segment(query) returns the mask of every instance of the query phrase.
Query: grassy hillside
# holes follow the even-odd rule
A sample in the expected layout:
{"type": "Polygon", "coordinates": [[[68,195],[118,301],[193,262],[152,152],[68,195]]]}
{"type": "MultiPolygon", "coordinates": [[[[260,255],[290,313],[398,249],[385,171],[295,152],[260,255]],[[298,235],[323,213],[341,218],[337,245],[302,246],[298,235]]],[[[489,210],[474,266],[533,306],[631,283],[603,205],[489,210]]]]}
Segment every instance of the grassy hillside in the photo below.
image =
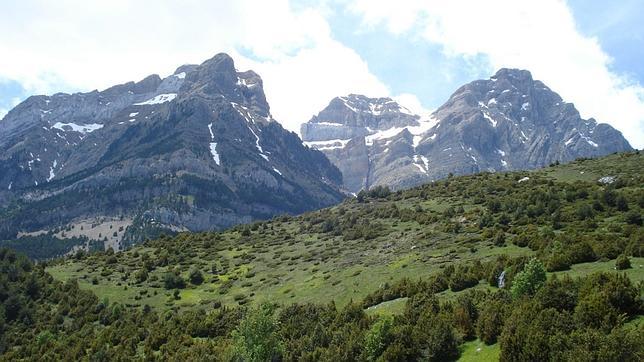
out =
{"type": "Polygon", "coordinates": [[[378,189],[360,202],[355,198],[338,206],[295,217],[284,217],[219,233],[187,234],[147,242],[144,246],[113,255],[96,254],[77,260],[71,259],[47,269],[58,280],[78,279],[81,286],[111,300],[135,306],[147,304],[156,308],[186,308],[217,303],[231,306],[255,301],[336,303],[343,306],[351,300],[358,301],[377,288],[405,277],[414,279],[426,277],[440,271],[448,264],[495,260],[500,255],[511,257],[536,255],[552,263],[551,270],[576,276],[595,271],[614,271],[614,259],[625,250],[630,254],[633,267],[625,271],[635,282],[644,279],[641,226],[629,223],[626,218],[636,213],[640,216],[643,201],[642,154],[621,154],[595,160],[583,160],[538,171],[478,175],[454,178],[405,191],[378,196],[378,189]],[[573,262],[556,260],[560,250],[580,242],[593,248],[588,263],[566,267],[573,262]],[[168,273],[177,273],[187,283],[176,299],[173,295],[175,288],[165,289],[164,278],[168,273]],[[196,284],[190,283],[190,273],[196,270],[203,274],[203,282],[196,284]],[[605,176],[615,177],[613,184],[603,185],[596,181],[605,176]],[[626,199],[626,209],[617,207],[617,201],[626,199]],[[147,280],[136,279],[141,271],[146,270],[147,280]],[[588,215],[579,214],[589,208],[588,215]]]}
{"type": "Polygon", "coordinates": [[[582,355],[591,360],[636,361],[644,358],[643,292],[644,288],[644,231],[641,224],[644,205],[644,158],[637,152],[558,165],[542,170],[456,177],[393,194],[385,188],[375,188],[339,205],[296,217],[281,217],[216,233],[184,234],[152,240],[124,252],[78,253],[73,257],[34,266],[6,250],[0,249],[0,361],[39,355],[45,359],[202,360],[293,361],[342,360],[570,360],[582,355]],[[504,287],[497,285],[503,272],[504,287]]]}

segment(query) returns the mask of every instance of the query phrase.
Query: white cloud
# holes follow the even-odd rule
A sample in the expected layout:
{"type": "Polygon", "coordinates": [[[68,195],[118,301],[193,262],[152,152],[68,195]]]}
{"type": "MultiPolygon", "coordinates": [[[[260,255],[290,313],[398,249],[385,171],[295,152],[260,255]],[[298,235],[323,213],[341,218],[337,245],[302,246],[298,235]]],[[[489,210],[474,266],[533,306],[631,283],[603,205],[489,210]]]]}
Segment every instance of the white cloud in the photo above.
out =
{"type": "Polygon", "coordinates": [[[262,77],[266,93],[270,96],[269,100],[273,116],[289,129],[299,132],[299,125],[307,121],[316,113],[324,108],[333,97],[351,93],[359,93],[374,97],[388,94],[388,89],[374,76],[369,73],[366,63],[352,50],[334,41],[326,40],[319,43],[314,47],[301,50],[296,55],[284,57],[277,62],[256,62],[248,61],[249,67],[255,69],[262,77]]]}
{"type": "Polygon", "coordinates": [[[382,95],[388,93],[387,88],[373,75],[358,54],[333,39],[322,10],[309,9],[293,10],[287,0],[265,1],[258,0],[224,1],[206,1],[116,0],[101,2],[90,2],[79,0],[27,0],[16,2],[3,2],[0,6],[0,33],[12,35],[0,41],[0,54],[12,54],[0,58],[0,78],[16,80],[31,93],[51,93],[66,89],[91,90],[139,79],[153,73],[168,75],[179,65],[187,63],[200,63],[219,52],[227,52],[235,58],[237,68],[241,70],[252,68],[262,76],[273,115],[289,129],[298,130],[300,123],[306,121],[335,95],[353,92],[382,95]],[[238,48],[251,53],[256,60],[246,59],[239,55],[238,48]]]}
{"type": "Polygon", "coordinates": [[[418,36],[432,43],[440,44],[447,56],[459,56],[486,55],[493,68],[509,67],[529,69],[535,78],[543,81],[567,100],[575,103],[583,117],[595,117],[598,121],[609,123],[623,132],[633,146],[641,148],[644,144],[644,87],[610,70],[611,59],[601,48],[597,39],[584,36],[578,32],[572,13],[565,2],[560,0],[523,1],[511,0],[467,1],[416,0],[380,1],[358,0],[348,5],[351,10],[363,17],[365,27],[375,27],[383,24],[393,34],[418,36]]]}
{"type": "MultiPolygon", "coordinates": [[[[292,8],[286,0],[192,1],[116,0],[105,2],[89,2],[78,0],[25,0],[0,4],[0,33],[11,34],[0,41],[0,54],[11,54],[0,58],[0,79],[16,80],[31,93],[51,93],[63,90],[83,90],[102,89],[114,84],[141,79],[151,73],[166,75],[183,63],[199,63],[222,51],[232,54],[240,70],[253,69],[262,76],[273,115],[292,131],[325,106],[332,97],[352,92],[383,97],[391,92],[369,70],[367,64],[356,52],[333,39],[326,17],[328,3],[318,8],[292,8]],[[253,60],[239,56],[238,49],[254,54],[253,60]]],[[[644,91],[640,85],[610,71],[610,58],[593,38],[584,37],[576,30],[573,17],[566,4],[558,0],[528,1],[506,0],[477,1],[401,0],[393,2],[358,0],[347,6],[362,16],[367,26],[385,25],[392,33],[417,37],[442,45],[446,54],[457,56],[487,55],[492,67],[515,67],[528,69],[567,99],[575,103],[584,117],[594,117],[617,126],[637,148],[644,146],[644,91]]],[[[412,110],[423,111],[418,98],[405,94],[395,98],[412,110]]]]}
{"type": "Polygon", "coordinates": [[[412,112],[419,115],[427,115],[431,113],[431,111],[423,107],[423,106],[419,99],[416,95],[408,93],[404,93],[391,97],[401,105],[405,107],[412,112]]]}

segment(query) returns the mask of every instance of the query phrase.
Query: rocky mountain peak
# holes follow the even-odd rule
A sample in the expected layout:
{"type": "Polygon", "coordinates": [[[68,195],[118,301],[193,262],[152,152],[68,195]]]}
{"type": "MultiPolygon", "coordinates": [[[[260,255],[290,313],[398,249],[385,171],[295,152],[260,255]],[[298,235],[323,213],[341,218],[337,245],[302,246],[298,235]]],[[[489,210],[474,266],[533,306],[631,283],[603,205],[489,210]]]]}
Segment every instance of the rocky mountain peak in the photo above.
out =
{"type": "MultiPolygon", "coordinates": [[[[271,117],[261,77],[253,71],[238,72],[231,57],[222,53],[198,65],[182,65],[171,75],[162,79],[155,74],[138,81],[110,87],[106,91],[31,97],[11,111],[0,125],[0,208],[12,202],[30,202],[60,195],[89,192],[98,188],[117,190],[127,200],[117,207],[132,216],[136,208],[128,209],[124,204],[152,205],[161,200],[172,205],[144,211],[167,225],[194,230],[210,229],[285,212],[299,212],[336,202],[343,197],[338,188],[342,174],[319,152],[306,148],[294,134],[285,130],[271,117]],[[170,200],[157,191],[162,189],[175,199],[170,200]],[[183,200],[187,194],[194,203],[187,205],[183,200]],[[255,197],[261,189],[262,197],[255,197]]],[[[61,219],[56,213],[45,211],[27,225],[16,219],[11,221],[11,228],[29,228],[88,215],[70,198],[61,219]]],[[[95,212],[115,213],[115,204],[104,200],[93,206],[95,212]]]]}
{"type": "MultiPolygon", "coordinates": [[[[534,168],[544,166],[555,161],[569,161],[579,157],[595,157],[619,151],[631,150],[630,146],[620,132],[607,125],[601,127],[593,120],[583,120],[573,104],[566,102],[556,93],[539,80],[534,80],[528,71],[513,69],[501,69],[489,80],[474,81],[462,87],[442,106],[433,115],[442,122],[436,141],[424,143],[423,153],[448,149],[447,158],[443,155],[437,158],[443,163],[453,163],[455,158],[461,158],[459,166],[452,172],[457,174],[481,171],[497,171],[534,168]],[[600,136],[599,129],[608,131],[600,136]]],[[[441,166],[441,176],[449,173],[447,168],[441,166]]]]}
{"type": "Polygon", "coordinates": [[[230,96],[233,92],[236,86],[237,80],[237,73],[235,69],[234,61],[227,54],[221,53],[197,66],[194,71],[187,74],[187,80],[194,83],[199,86],[205,95],[219,95],[230,96]]]}
{"type": "Polygon", "coordinates": [[[233,59],[225,53],[220,53],[199,65],[186,65],[179,67],[169,79],[178,82],[183,92],[194,95],[198,94],[202,97],[216,99],[224,98],[233,104],[251,109],[262,118],[271,121],[270,108],[264,92],[262,79],[258,74],[251,70],[240,72],[236,71],[233,59]]]}
{"type": "Polygon", "coordinates": [[[195,64],[185,64],[180,66],[174,71],[173,75],[183,77],[185,74],[193,72],[199,65],[195,64]]]}
{"type": "Polygon", "coordinates": [[[394,127],[418,126],[420,117],[411,113],[408,109],[389,97],[372,98],[362,95],[351,94],[333,98],[325,108],[301,126],[301,133],[304,141],[311,142],[334,139],[347,140],[354,137],[364,137],[394,127]]]}
{"type": "Polygon", "coordinates": [[[572,103],[568,103],[539,80],[534,80],[530,72],[526,70],[503,68],[488,79],[477,80],[464,85],[455,91],[446,102],[429,117],[419,117],[398,109],[396,103],[387,98],[369,98],[357,95],[335,98],[330,105],[302,126],[302,137],[309,146],[323,151],[343,172],[346,187],[353,192],[375,185],[387,185],[397,188],[405,187],[454,174],[464,174],[486,171],[490,172],[541,167],[556,161],[569,161],[579,157],[594,157],[632,149],[620,132],[606,124],[599,124],[593,119],[583,120],[572,103]],[[360,139],[365,146],[359,148],[356,139],[360,139]]]}
{"type": "MultiPolygon", "coordinates": [[[[378,120],[381,118],[401,117],[406,118],[418,118],[406,108],[394,100],[388,97],[372,98],[363,95],[355,94],[350,94],[347,96],[343,96],[332,99],[327,108],[318,114],[317,119],[323,122],[323,117],[328,116],[325,112],[325,110],[334,111],[343,111],[352,116],[351,119],[356,120],[362,118],[366,120],[378,120]]],[[[378,124],[372,124],[369,126],[378,127],[378,124]]]]}
{"type": "Polygon", "coordinates": [[[236,72],[235,68],[234,61],[228,54],[224,53],[218,53],[213,57],[203,62],[200,67],[203,71],[213,73],[224,73],[235,74],[236,72]]]}
{"type": "Polygon", "coordinates": [[[344,107],[352,112],[378,116],[386,114],[406,114],[415,116],[406,108],[402,106],[392,99],[388,97],[372,98],[363,95],[355,94],[350,94],[347,96],[337,97],[332,100],[329,106],[332,107],[344,107]]]}
{"type": "Polygon", "coordinates": [[[144,93],[153,91],[161,84],[162,80],[159,75],[153,74],[146,77],[142,80],[134,84],[132,90],[135,93],[144,93]]]}
{"type": "Polygon", "coordinates": [[[525,82],[532,82],[533,80],[531,72],[527,70],[512,68],[500,68],[490,79],[494,81],[502,80],[506,80],[512,82],[516,82],[520,83],[525,82]]]}

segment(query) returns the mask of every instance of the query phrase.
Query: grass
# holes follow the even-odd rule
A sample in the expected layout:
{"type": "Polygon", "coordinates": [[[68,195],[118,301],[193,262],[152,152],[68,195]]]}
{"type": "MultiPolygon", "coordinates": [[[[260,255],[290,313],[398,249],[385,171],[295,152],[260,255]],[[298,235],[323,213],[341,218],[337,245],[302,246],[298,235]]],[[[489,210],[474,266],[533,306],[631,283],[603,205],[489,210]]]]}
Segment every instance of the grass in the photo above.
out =
{"type": "MultiPolygon", "coordinates": [[[[257,301],[272,301],[280,303],[305,302],[325,303],[333,301],[341,307],[352,301],[357,301],[387,282],[391,283],[404,277],[415,279],[426,277],[439,270],[440,266],[453,260],[486,259],[502,253],[520,254],[529,253],[529,249],[519,249],[515,247],[501,247],[485,248],[480,254],[472,253],[465,248],[454,253],[449,253],[450,246],[441,244],[430,248],[410,250],[407,246],[398,248],[398,254],[391,255],[368,244],[355,243],[354,250],[336,256],[323,262],[299,260],[293,266],[285,262],[274,265],[273,252],[256,253],[258,257],[250,264],[242,264],[217,277],[218,281],[213,281],[213,275],[206,270],[202,270],[207,281],[197,286],[190,285],[181,292],[181,300],[168,303],[168,296],[173,292],[162,288],[161,279],[169,268],[161,268],[149,273],[157,278],[156,282],[147,281],[139,285],[126,277],[125,273],[134,274],[138,269],[129,250],[120,256],[134,266],[126,268],[126,273],[113,270],[109,281],[101,273],[102,268],[95,268],[80,262],[70,260],[47,269],[58,280],[78,279],[81,288],[92,290],[101,298],[136,306],[147,304],[156,308],[185,308],[217,301],[230,306],[239,304],[233,297],[238,294],[253,295],[250,299],[257,301]],[[222,295],[218,293],[221,284],[232,278],[236,279],[228,292],[222,295]],[[246,279],[247,271],[252,268],[254,276],[246,279]],[[148,291],[147,295],[136,299],[144,289],[148,291]],[[100,280],[96,286],[90,282],[93,278],[100,280]],[[115,285],[119,281],[122,285],[115,285]]],[[[292,244],[287,255],[298,255],[306,250],[302,242],[292,244]]],[[[197,258],[190,265],[208,264],[206,259],[197,258]]],[[[242,254],[227,252],[217,257],[226,258],[242,254]]]]}
{"type": "Polygon", "coordinates": [[[399,298],[384,302],[366,309],[366,313],[373,316],[395,315],[399,315],[404,312],[405,308],[408,298],[399,298]]]}
{"type": "Polygon", "coordinates": [[[630,257],[631,264],[631,268],[624,270],[615,270],[615,260],[599,261],[572,265],[570,270],[551,273],[554,274],[561,275],[566,274],[574,278],[597,272],[620,273],[626,274],[634,284],[644,281],[644,258],[640,257],[630,257]]]}
{"type": "MultiPolygon", "coordinates": [[[[438,245],[434,248],[402,252],[397,256],[370,255],[354,256],[353,263],[349,263],[341,257],[324,262],[302,261],[292,266],[282,263],[275,267],[269,266],[270,259],[261,254],[251,265],[243,264],[231,269],[225,274],[218,275],[218,281],[213,281],[213,276],[205,271],[206,282],[197,286],[190,285],[180,293],[181,299],[173,301],[169,297],[172,291],[163,289],[160,281],[167,268],[161,268],[150,273],[160,280],[152,283],[148,281],[138,285],[129,280],[120,286],[114,284],[124,277],[124,273],[113,271],[109,281],[100,275],[101,268],[94,269],[75,261],[70,261],[48,268],[53,277],[59,280],[78,279],[80,287],[94,291],[99,297],[135,306],[147,304],[155,308],[189,308],[217,301],[230,306],[240,304],[233,296],[242,294],[255,301],[272,301],[281,303],[302,302],[324,303],[333,301],[341,307],[352,300],[357,301],[386,282],[393,282],[404,277],[415,279],[429,276],[447,262],[455,258],[462,261],[489,258],[502,253],[514,255],[530,254],[529,249],[514,246],[482,248],[480,252],[475,253],[465,250],[451,254],[446,251],[446,247],[438,245]],[[219,293],[222,283],[233,278],[237,279],[226,294],[219,293]],[[369,263],[379,259],[392,259],[389,263],[369,263]],[[251,278],[244,278],[251,266],[254,274],[251,278]],[[93,278],[100,280],[96,286],[90,282],[93,278]],[[341,264],[353,264],[341,268],[341,264]],[[147,291],[147,295],[141,295],[141,291],[147,291]],[[429,259],[422,258],[431,255],[429,259]]],[[[571,270],[557,273],[565,273],[575,277],[598,271],[614,271],[614,261],[576,264],[571,270]]],[[[643,258],[631,258],[633,268],[625,271],[636,282],[644,279],[642,270],[643,258]]],[[[404,308],[404,300],[395,300],[376,308],[374,313],[396,313],[404,308]]],[[[295,243],[289,254],[298,254],[304,249],[301,243],[295,243]]],[[[452,298],[457,294],[448,290],[438,295],[447,298],[452,298]]],[[[480,283],[475,289],[491,289],[486,283],[480,283]]],[[[205,259],[199,259],[195,264],[205,263],[205,259]]],[[[131,268],[130,273],[134,273],[135,268],[131,268]]],[[[128,255],[129,251],[122,254],[128,255]]]]}
{"type": "Polygon", "coordinates": [[[477,339],[476,340],[463,343],[460,347],[460,356],[458,361],[463,362],[482,362],[493,361],[495,362],[499,360],[500,352],[500,347],[498,343],[493,345],[488,345],[477,339]]]}
{"type": "Polygon", "coordinates": [[[629,321],[625,324],[626,327],[631,329],[641,331],[644,327],[644,315],[640,315],[635,318],[629,321]]]}
{"type": "Polygon", "coordinates": [[[641,161],[641,155],[630,153],[622,153],[620,154],[614,154],[598,159],[584,159],[569,163],[547,168],[540,172],[547,176],[560,181],[569,182],[583,181],[590,182],[595,182],[600,178],[606,176],[626,175],[636,174],[641,171],[641,164],[637,164],[641,161]]]}
{"type": "MultiPolygon", "coordinates": [[[[91,255],[80,260],[70,259],[51,264],[47,269],[57,280],[78,279],[81,288],[91,290],[101,298],[134,306],[148,305],[160,309],[189,309],[217,302],[227,306],[266,301],[282,303],[325,303],[333,301],[340,307],[363,298],[386,283],[392,283],[402,278],[418,279],[427,277],[454,263],[492,260],[501,254],[512,257],[535,255],[531,249],[514,245],[510,241],[527,224],[510,225],[504,246],[493,245],[491,236],[479,228],[478,221],[487,208],[484,201],[476,201],[476,196],[504,195],[515,192],[518,198],[529,195],[536,186],[551,190],[556,186],[561,190],[580,181],[595,182],[600,176],[613,175],[632,179],[641,175],[642,155],[613,155],[597,160],[584,160],[539,171],[470,176],[450,179],[448,184],[430,185],[395,194],[386,199],[371,199],[368,203],[347,202],[337,206],[296,217],[282,218],[252,225],[250,235],[244,236],[239,227],[218,233],[183,233],[172,239],[162,239],[116,254],[117,263],[108,264],[104,254],[91,255]],[[188,285],[176,300],[172,296],[173,291],[163,289],[163,275],[176,269],[187,280],[191,268],[199,268],[206,279],[201,285],[188,285]],[[354,227],[375,232],[370,236],[347,237],[343,230],[321,231],[323,222],[334,221],[341,224],[355,218],[354,227]],[[147,280],[138,285],[133,277],[146,263],[146,258],[154,264],[147,280]],[[516,183],[526,175],[530,175],[530,183],[516,183]],[[547,184],[545,180],[555,180],[566,184],[547,184]],[[449,228],[458,225],[458,232],[449,228]],[[451,217],[445,214],[454,209],[451,217]]],[[[599,227],[589,231],[574,219],[576,204],[564,204],[560,209],[569,216],[572,231],[585,233],[584,237],[607,232],[609,222],[625,230],[623,215],[615,212],[597,220],[599,227]]],[[[571,270],[556,273],[576,277],[599,271],[614,272],[614,260],[573,265],[571,270]]],[[[631,258],[632,269],[624,271],[635,283],[644,280],[644,258],[631,258]]],[[[395,313],[404,307],[404,301],[398,300],[385,303],[369,313],[395,313]]],[[[640,190],[631,186],[619,190],[635,200],[640,190]]],[[[548,223],[533,219],[539,232],[550,227],[548,223]]],[[[445,298],[453,298],[457,293],[446,291],[439,295],[445,298]]],[[[482,281],[474,288],[484,290],[491,288],[482,281]]],[[[565,235],[570,229],[556,230],[556,235],[565,235]]],[[[615,232],[610,237],[627,237],[615,232]]],[[[637,208],[637,201],[631,201],[632,207],[637,208]]],[[[593,184],[598,193],[601,186],[593,184]]]]}

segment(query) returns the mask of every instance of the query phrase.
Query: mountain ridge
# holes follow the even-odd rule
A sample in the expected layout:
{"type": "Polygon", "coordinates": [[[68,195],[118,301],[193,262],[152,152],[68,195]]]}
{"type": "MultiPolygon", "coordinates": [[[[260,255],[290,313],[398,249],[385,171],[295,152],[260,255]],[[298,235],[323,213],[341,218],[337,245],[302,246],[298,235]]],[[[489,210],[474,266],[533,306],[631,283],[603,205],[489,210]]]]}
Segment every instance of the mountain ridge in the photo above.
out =
{"type": "Polygon", "coordinates": [[[173,74],[163,79],[156,75],[151,75],[138,82],[130,82],[93,92],[30,97],[7,114],[0,123],[0,204],[0,213],[7,215],[0,224],[0,233],[6,238],[19,233],[67,226],[74,220],[107,217],[144,218],[157,222],[159,227],[182,230],[210,230],[284,213],[297,213],[337,203],[345,196],[340,190],[341,174],[322,154],[305,148],[295,133],[287,131],[272,118],[261,78],[253,71],[237,72],[231,57],[221,53],[199,65],[182,65],[173,74]],[[85,203],[79,195],[89,199],[85,203]]]}
{"type": "Polygon", "coordinates": [[[414,115],[389,98],[369,98],[358,94],[335,98],[318,114],[302,125],[301,134],[306,144],[324,152],[343,173],[346,187],[352,192],[378,185],[389,185],[395,188],[404,188],[456,174],[469,174],[482,171],[501,171],[539,168],[557,161],[566,162],[579,157],[594,157],[632,149],[621,133],[607,124],[598,123],[593,119],[583,120],[572,103],[568,103],[539,80],[534,80],[528,70],[502,68],[489,79],[476,80],[458,88],[443,105],[429,115],[414,115]],[[390,105],[385,123],[383,113],[372,111],[382,106],[383,100],[390,105]]]}

